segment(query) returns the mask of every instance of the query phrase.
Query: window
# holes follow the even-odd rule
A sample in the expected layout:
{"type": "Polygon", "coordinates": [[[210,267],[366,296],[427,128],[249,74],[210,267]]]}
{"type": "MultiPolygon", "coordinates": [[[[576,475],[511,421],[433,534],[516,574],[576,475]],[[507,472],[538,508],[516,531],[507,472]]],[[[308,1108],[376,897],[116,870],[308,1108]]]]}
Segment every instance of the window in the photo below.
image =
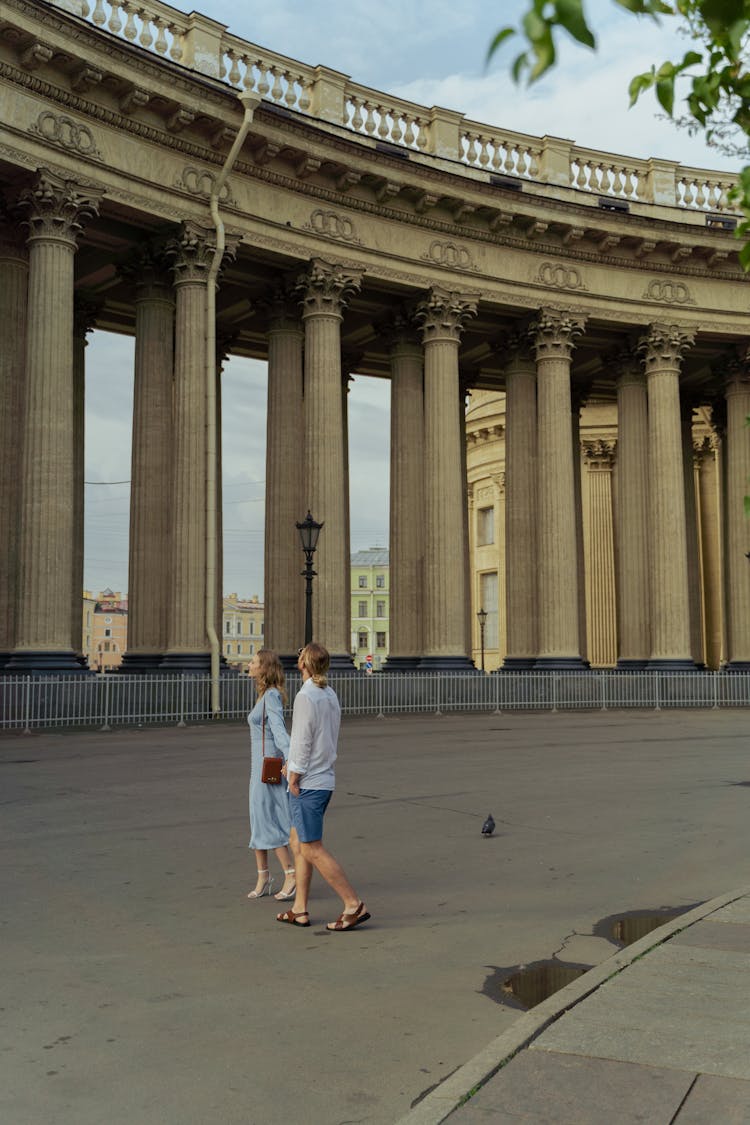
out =
{"type": "Polygon", "coordinates": [[[263,635],[264,633],[264,622],[261,622],[260,629],[260,634],[263,635]]]}
{"type": "Polygon", "coordinates": [[[231,632],[231,621],[227,620],[225,623],[225,634],[230,636],[231,632]]]}
{"type": "Polygon", "coordinates": [[[361,618],[367,617],[367,601],[360,601],[358,604],[358,616],[361,618]]]}
{"type": "Polygon", "coordinates": [[[376,575],[376,587],[381,589],[385,587],[385,575],[376,575]]]}
{"type": "Polygon", "coordinates": [[[369,644],[368,633],[366,630],[360,630],[358,633],[358,647],[361,649],[367,649],[369,644]]]}
{"type": "Polygon", "coordinates": [[[112,632],[111,628],[105,628],[104,632],[104,636],[106,637],[110,637],[112,636],[112,632]]]}
{"type": "Polygon", "coordinates": [[[90,610],[88,610],[86,616],[86,622],[87,628],[89,628],[91,624],[91,614],[90,610]]]}
{"type": "Polygon", "coordinates": [[[254,655],[254,645],[251,643],[249,647],[249,651],[250,655],[254,655]]]}
{"type": "Polygon", "coordinates": [[[110,650],[110,642],[105,640],[103,648],[105,652],[109,652],[110,650]]]}
{"type": "Polygon", "coordinates": [[[366,575],[359,575],[358,582],[359,588],[367,588],[367,579],[366,575]]]}
{"type": "Polygon", "coordinates": [[[386,646],[386,632],[376,632],[376,645],[378,649],[384,649],[386,646]]]}
{"type": "Polygon", "coordinates": [[[250,634],[252,635],[255,631],[255,624],[254,620],[250,620],[250,634]]]}
{"type": "Polygon", "coordinates": [[[238,636],[242,633],[242,620],[238,618],[237,623],[237,628],[236,630],[238,636]]]}
{"type": "Polygon", "coordinates": [[[376,606],[376,617],[381,618],[385,617],[385,601],[377,601],[376,606]]]}
{"type": "Polygon", "coordinates": [[[493,544],[495,542],[494,527],[494,507],[486,507],[478,510],[477,515],[477,546],[493,544]]]}
{"type": "Polygon", "coordinates": [[[498,572],[490,572],[480,575],[480,594],[481,606],[488,614],[485,627],[485,649],[496,649],[499,643],[498,630],[498,572]]]}
{"type": "Polygon", "coordinates": [[[241,654],[242,650],[242,646],[239,642],[237,645],[237,653],[240,654],[241,654]]]}

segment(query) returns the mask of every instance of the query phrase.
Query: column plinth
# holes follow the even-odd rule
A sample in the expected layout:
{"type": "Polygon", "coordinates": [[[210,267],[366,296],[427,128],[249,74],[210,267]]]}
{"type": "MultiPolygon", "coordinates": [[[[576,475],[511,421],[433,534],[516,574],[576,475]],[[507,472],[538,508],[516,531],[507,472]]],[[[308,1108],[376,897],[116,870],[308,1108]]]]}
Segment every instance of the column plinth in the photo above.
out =
{"type": "MultiPolygon", "coordinates": [[[[304,359],[304,418],[305,442],[303,490],[299,495],[301,510],[297,520],[302,520],[307,510],[324,526],[319,538],[315,561],[317,576],[313,584],[313,637],[325,645],[331,653],[331,669],[351,670],[353,666],[350,633],[350,558],[346,504],[346,438],[343,415],[340,331],[344,307],[359,287],[362,276],[337,264],[314,259],[297,284],[301,299],[305,334],[304,359]]],[[[300,605],[304,604],[304,584],[298,576],[300,605]]]]}
{"type": "Polygon", "coordinates": [[[583,321],[564,310],[543,309],[533,326],[537,373],[538,472],[539,649],[535,667],[542,670],[574,671],[586,668],[580,654],[579,624],[578,553],[576,524],[575,471],[572,437],[570,362],[574,342],[583,329],[583,321]]]}
{"type": "Polygon", "coordinates": [[[649,667],[671,670],[690,670],[695,668],[691,653],[686,513],[680,404],[679,373],[683,353],[692,342],[693,334],[676,325],[654,324],[639,344],[644,356],[647,381],[649,432],[649,513],[651,554],[651,653],[649,667]]]}
{"type": "Polygon", "coordinates": [[[17,639],[8,670],[22,672],[83,672],[71,642],[71,594],[74,570],[74,367],[73,336],[74,258],[79,234],[86,219],[96,214],[101,193],[43,170],[34,185],[20,194],[28,228],[29,270],[25,400],[23,430],[24,442],[20,523],[20,568],[24,588],[17,593],[17,639]]]}
{"type": "Polygon", "coordinates": [[[462,449],[464,418],[460,393],[458,354],[461,333],[466,320],[476,314],[476,300],[471,296],[435,288],[417,308],[417,318],[421,324],[424,349],[425,450],[424,653],[419,665],[421,670],[464,671],[475,668],[467,652],[467,642],[470,635],[467,614],[468,593],[467,589],[465,495],[462,449]]]}

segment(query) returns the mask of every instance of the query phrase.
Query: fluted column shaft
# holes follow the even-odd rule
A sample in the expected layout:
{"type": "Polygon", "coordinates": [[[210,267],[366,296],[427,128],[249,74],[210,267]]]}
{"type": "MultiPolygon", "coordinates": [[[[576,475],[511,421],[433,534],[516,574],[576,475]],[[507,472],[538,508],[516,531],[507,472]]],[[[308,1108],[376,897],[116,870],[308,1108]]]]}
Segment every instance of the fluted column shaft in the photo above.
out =
{"type": "Polygon", "coordinates": [[[731,366],[726,383],[727,428],[726,437],[726,540],[727,660],[729,669],[744,670],[750,668],[750,563],[745,556],[750,549],[750,524],[744,512],[744,496],[748,491],[748,480],[750,476],[750,452],[745,418],[750,414],[750,352],[746,351],[731,366]]]}
{"type": "Polygon", "coordinates": [[[23,194],[29,229],[29,273],[22,501],[21,510],[20,572],[24,581],[17,598],[17,641],[9,668],[20,671],[81,671],[71,643],[71,594],[73,578],[74,508],[74,372],[73,337],[74,257],[82,221],[96,210],[97,200],[89,191],[85,195],[75,184],[48,173],[41,173],[35,186],[23,194]]]}
{"type": "Polygon", "coordinates": [[[586,588],[588,644],[587,649],[588,658],[593,666],[615,666],[617,656],[614,538],[612,492],[612,471],[616,449],[612,443],[599,441],[584,444],[584,456],[587,473],[587,527],[588,555],[586,569],[586,588]]]}
{"type": "Polygon", "coordinates": [[[390,347],[391,379],[390,492],[390,643],[386,669],[391,670],[415,668],[424,651],[423,623],[424,511],[425,478],[424,469],[424,391],[423,350],[417,341],[405,329],[393,335],[390,347]]]}
{"type": "Polygon", "coordinates": [[[206,427],[207,402],[206,373],[206,280],[214,251],[213,232],[186,222],[180,235],[169,247],[173,260],[175,296],[176,300],[173,415],[173,473],[171,533],[172,561],[167,651],[160,667],[178,671],[208,671],[210,667],[210,650],[206,626],[206,482],[207,466],[206,427]]]}
{"type": "Polygon", "coordinates": [[[505,370],[506,399],[505,524],[505,571],[507,638],[507,653],[502,667],[510,670],[531,668],[538,654],[537,582],[535,569],[528,561],[537,557],[537,430],[536,403],[536,366],[527,348],[520,348],[511,355],[505,370]]]}
{"type": "Polygon", "coordinates": [[[301,577],[303,558],[294,524],[304,518],[305,491],[302,482],[305,440],[303,389],[303,332],[297,303],[278,297],[271,304],[271,318],[268,331],[268,380],[266,470],[265,543],[265,642],[289,664],[304,640],[304,584],[301,577]]]}
{"type": "Polygon", "coordinates": [[[584,546],[584,522],[582,480],[584,470],[581,443],[581,408],[584,403],[581,393],[571,394],[571,430],[575,516],[577,574],[578,633],[580,658],[587,665],[589,660],[589,651],[587,619],[588,609],[586,591],[586,570],[584,546]]]}
{"type": "Polygon", "coordinates": [[[652,641],[651,666],[670,668],[692,668],[690,626],[685,493],[680,408],[679,373],[683,352],[692,341],[692,335],[677,326],[655,324],[642,341],[647,379],[649,426],[649,447],[652,641]]]}
{"type": "Polygon", "coordinates": [[[73,529],[72,552],[71,615],[71,647],[83,664],[82,605],[84,580],[85,434],[85,406],[86,372],[85,352],[87,345],[86,334],[94,328],[96,309],[92,303],[76,295],[75,303],[73,345],[73,529]]]}
{"type": "Polygon", "coordinates": [[[691,404],[685,402],[682,407],[681,418],[685,500],[689,606],[689,621],[691,656],[696,665],[704,665],[704,653],[698,521],[692,423],[693,409],[691,404]]]}
{"type": "Polygon", "coordinates": [[[645,667],[651,654],[650,625],[648,519],[648,418],[646,378],[636,357],[630,356],[617,381],[618,441],[617,586],[618,667],[645,667]]]}
{"type": "Polygon", "coordinates": [[[136,323],[130,514],[128,646],[123,662],[123,670],[156,670],[167,649],[171,575],[163,560],[171,558],[171,531],[173,439],[172,404],[174,356],[175,302],[171,281],[158,260],[151,261],[149,255],[139,265],[135,307],[136,323]]]}
{"type": "Polygon", "coordinates": [[[564,311],[544,309],[535,323],[534,332],[537,366],[538,470],[539,648],[537,667],[571,669],[583,666],[580,655],[577,527],[572,432],[570,380],[570,360],[575,339],[582,329],[581,322],[564,311]]]}
{"type": "Polygon", "coordinates": [[[419,305],[417,314],[421,323],[424,348],[425,426],[425,540],[424,655],[419,667],[438,670],[465,669],[473,666],[468,654],[467,592],[465,494],[462,449],[464,422],[463,402],[460,396],[458,352],[461,332],[466,319],[476,312],[476,301],[465,295],[433,288],[428,299],[419,305]]]}
{"type": "Polygon", "coordinates": [[[702,602],[703,610],[705,645],[705,664],[712,669],[718,669],[722,661],[724,582],[722,571],[720,496],[719,482],[718,443],[714,435],[698,453],[697,484],[698,489],[702,602]]]}
{"type": "Polygon", "coordinates": [[[346,460],[342,397],[340,332],[346,300],[359,286],[359,276],[336,265],[315,259],[299,281],[305,330],[304,372],[304,414],[305,446],[302,508],[307,508],[318,522],[325,524],[319,538],[315,562],[317,577],[313,586],[313,636],[330,650],[333,667],[351,667],[350,638],[350,556],[347,529],[345,466],[346,460]]]}
{"type": "Polygon", "coordinates": [[[0,536],[0,669],[8,661],[16,639],[16,602],[19,556],[19,517],[22,471],[23,397],[25,365],[28,273],[28,251],[18,226],[9,219],[0,229],[0,322],[4,327],[4,340],[0,352],[0,526],[3,530],[0,536]]]}

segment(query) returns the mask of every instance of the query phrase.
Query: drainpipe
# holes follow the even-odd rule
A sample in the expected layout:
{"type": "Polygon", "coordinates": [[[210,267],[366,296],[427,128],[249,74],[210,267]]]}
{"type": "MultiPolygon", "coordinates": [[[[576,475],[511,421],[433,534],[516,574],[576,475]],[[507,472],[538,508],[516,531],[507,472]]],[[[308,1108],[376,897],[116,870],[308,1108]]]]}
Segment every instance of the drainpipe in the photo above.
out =
{"type": "Polygon", "coordinates": [[[208,274],[206,293],[207,321],[206,344],[206,388],[207,410],[206,449],[206,594],[205,602],[206,628],[210,645],[211,689],[211,711],[215,717],[220,711],[219,680],[220,642],[216,632],[217,512],[217,429],[216,406],[216,280],[225,249],[225,228],[219,212],[219,198],[227,178],[241,149],[261,99],[257,94],[244,90],[238,96],[244,107],[244,118],[222,169],[213,184],[209,200],[211,217],[216,231],[216,247],[208,274]]]}

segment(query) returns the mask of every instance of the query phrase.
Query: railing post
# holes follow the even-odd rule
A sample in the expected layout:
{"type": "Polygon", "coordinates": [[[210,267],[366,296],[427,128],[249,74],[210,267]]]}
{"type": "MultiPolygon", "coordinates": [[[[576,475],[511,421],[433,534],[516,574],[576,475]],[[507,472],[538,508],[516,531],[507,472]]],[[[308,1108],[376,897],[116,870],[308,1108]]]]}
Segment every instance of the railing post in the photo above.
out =
{"type": "Polygon", "coordinates": [[[179,707],[179,717],[177,725],[179,727],[183,727],[186,725],[184,719],[184,696],[185,674],[184,672],[180,674],[179,707]]]}
{"type": "Polygon", "coordinates": [[[349,80],[349,76],[322,66],[318,66],[314,69],[315,77],[312,89],[310,111],[312,116],[335,124],[344,125],[347,117],[346,106],[346,85],[349,80]]]}
{"type": "Polygon", "coordinates": [[[601,710],[606,711],[607,709],[606,686],[606,677],[604,673],[600,671],[599,677],[601,688],[601,710]]]}
{"type": "Polygon", "coordinates": [[[222,37],[228,27],[197,12],[193,11],[186,19],[187,26],[184,36],[184,56],[182,61],[184,65],[203,74],[220,79],[224,77],[224,67],[222,45],[222,37]]]}
{"type": "Polygon", "coordinates": [[[713,671],[712,675],[713,683],[713,700],[712,709],[718,709],[718,692],[719,682],[718,678],[719,674],[717,671],[713,671]]]}
{"type": "Polygon", "coordinates": [[[678,165],[672,162],[655,158],[651,158],[647,161],[648,169],[642,193],[639,187],[639,195],[643,202],[669,205],[673,207],[677,205],[677,193],[676,189],[678,165]]]}
{"type": "Polygon", "coordinates": [[[382,680],[385,673],[378,673],[377,681],[378,711],[376,718],[380,719],[384,719],[383,702],[383,684],[382,680]]]}
{"type": "Polygon", "coordinates": [[[111,730],[109,722],[109,676],[103,670],[100,674],[104,683],[104,720],[103,724],[100,728],[101,731],[107,731],[111,730]]]}
{"type": "Polygon", "coordinates": [[[23,682],[24,698],[24,706],[25,724],[23,734],[31,734],[31,676],[26,676],[23,682]]]}
{"type": "Polygon", "coordinates": [[[558,678],[557,674],[553,673],[551,674],[552,686],[552,707],[551,709],[553,713],[557,711],[557,686],[558,678]]]}
{"type": "Polygon", "coordinates": [[[661,681],[661,674],[658,670],[654,672],[655,682],[655,711],[661,711],[661,695],[660,691],[661,681]]]}
{"type": "Polygon", "coordinates": [[[441,702],[441,693],[442,673],[435,673],[437,697],[436,702],[436,709],[435,713],[437,717],[442,714],[440,706],[441,702]]]}
{"type": "Polygon", "coordinates": [[[573,141],[546,135],[542,139],[542,148],[540,162],[539,178],[542,182],[567,187],[571,187],[571,151],[573,147],[573,141]]]}
{"type": "Polygon", "coordinates": [[[464,114],[440,107],[432,107],[427,130],[428,138],[427,153],[453,160],[461,160],[463,155],[461,151],[461,126],[464,120],[464,114]]]}

